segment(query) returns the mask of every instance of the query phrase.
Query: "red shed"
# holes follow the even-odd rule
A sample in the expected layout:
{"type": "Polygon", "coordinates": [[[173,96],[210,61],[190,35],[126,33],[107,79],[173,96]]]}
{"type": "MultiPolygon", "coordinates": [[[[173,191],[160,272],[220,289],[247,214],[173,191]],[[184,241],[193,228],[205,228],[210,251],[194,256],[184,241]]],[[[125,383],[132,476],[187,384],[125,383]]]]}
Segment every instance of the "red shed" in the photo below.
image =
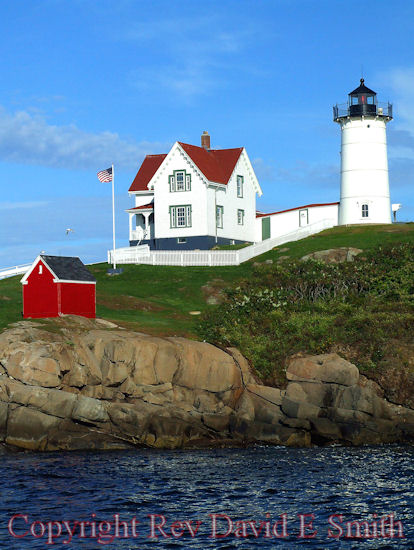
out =
{"type": "Polygon", "coordinates": [[[96,281],[94,277],[88,270],[78,257],[39,255],[21,280],[23,287],[23,318],[32,318],[57,317],[63,314],[73,314],[91,318],[96,318],[96,295],[95,291],[96,281]]]}

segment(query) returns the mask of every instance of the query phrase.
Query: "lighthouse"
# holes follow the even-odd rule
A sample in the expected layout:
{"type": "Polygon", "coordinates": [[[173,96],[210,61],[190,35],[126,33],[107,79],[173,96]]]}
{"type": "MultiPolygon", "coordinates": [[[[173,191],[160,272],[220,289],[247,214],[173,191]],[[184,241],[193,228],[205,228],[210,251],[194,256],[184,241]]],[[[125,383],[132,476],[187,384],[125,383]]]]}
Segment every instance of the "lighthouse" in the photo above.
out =
{"type": "Polygon", "coordinates": [[[339,215],[339,225],[358,224],[382,224],[391,223],[391,211],[388,170],[386,132],[386,124],[392,120],[392,105],[388,103],[383,104],[377,101],[377,94],[366,86],[362,77],[359,86],[348,95],[348,103],[343,105],[334,105],[333,110],[333,120],[341,126],[341,181],[339,215]]]}

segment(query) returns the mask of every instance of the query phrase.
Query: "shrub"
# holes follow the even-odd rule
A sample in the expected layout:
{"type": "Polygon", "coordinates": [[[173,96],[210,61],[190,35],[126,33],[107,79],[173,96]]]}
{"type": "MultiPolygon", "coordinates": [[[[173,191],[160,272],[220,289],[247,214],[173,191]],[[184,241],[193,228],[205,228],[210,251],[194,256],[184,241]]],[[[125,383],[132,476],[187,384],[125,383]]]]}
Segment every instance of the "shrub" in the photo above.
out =
{"type": "Polygon", "coordinates": [[[382,358],[389,339],[393,337],[405,338],[412,335],[414,326],[414,245],[402,244],[398,246],[377,248],[363,260],[358,258],[353,263],[335,264],[326,264],[316,261],[299,262],[295,261],[282,265],[258,265],[249,280],[241,280],[224,291],[224,303],[202,315],[198,328],[198,334],[205,340],[225,346],[236,346],[248,357],[263,380],[267,382],[280,383],[284,380],[284,372],[287,356],[300,351],[317,354],[340,349],[351,348],[357,352],[357,363],[362,370],[375,368],[382,358]]]}

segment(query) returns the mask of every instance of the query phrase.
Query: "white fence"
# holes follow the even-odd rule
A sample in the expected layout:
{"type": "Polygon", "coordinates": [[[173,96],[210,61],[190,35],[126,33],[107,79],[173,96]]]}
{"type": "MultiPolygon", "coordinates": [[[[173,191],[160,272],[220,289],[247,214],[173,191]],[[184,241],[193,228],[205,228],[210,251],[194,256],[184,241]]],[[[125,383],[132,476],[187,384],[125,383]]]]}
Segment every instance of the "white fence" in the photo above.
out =
{"type": "MultiPolygon", "coordinates": [[[[138,246],[119,248],[115,250],[115,257],[117,263],[142,263],[141,260],[149,257],[150,253],[150,249],[148,245],[140,245],[138,246]],[[120,260],[117,259],[120,258],[120,260]]],[[[107,256],[108,263],[112,263],[112,250],[109,250],[107,256]]]]}
{"type": "Polygon", "coordinates": [[[11,267],[7,268],[0,269],[0,279],[26,273],[26,272],[32,264],[30,262],[29,264],[25,264],[11,267]]]}
{"type": "MultiPolygon", "coordinates": [[[[332,227],[336,225],[336,220],[330,219],[325,219],[307,226],[299,228],[294,231],[272,239],[268,239],[258,243],[251,245],[239,250],[219,250],[181,251],[177,250],[167,251],[150,251],[148,245],[120,248],[115,250],[115,259],[117,264],[137,264],[160,265],[183,266],[224,266],[237,265],[266,252],[277,246],[293,241],[299,240],[311,235],[332,227]]],[[[113,250],[108,251],[108,263],[113,263],[113,250]]]]}

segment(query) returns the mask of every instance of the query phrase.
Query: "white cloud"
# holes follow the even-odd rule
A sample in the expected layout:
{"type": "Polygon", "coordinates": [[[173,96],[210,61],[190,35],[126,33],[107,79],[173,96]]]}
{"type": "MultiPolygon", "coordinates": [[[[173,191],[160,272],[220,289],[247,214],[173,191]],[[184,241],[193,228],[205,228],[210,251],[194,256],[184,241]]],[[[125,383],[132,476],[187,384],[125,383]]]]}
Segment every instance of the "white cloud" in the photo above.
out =
{"type": "Polygon", "coordinates": [[[268,163],[262,158],[259,157],[252,160],[252,164],[256,175],[259,181],[264,180],[270,180],[276,177],[276,170],[274,166],[268,163]]]}
{"type": "MultiPolygon", "coordinates": [[[[112,245],[112,203],[110,197],[98,197],[66,197],[64,201],[59,198],[53,199],[45,203],[14,203],[15,209],[11,205],[3,211],[0,217],[0,268],[31,262],[42,249],[50,254],[61,254],[81,256],[85,261],[105,261],[107,251],[112,245]],[[25,208],[24,215],[17,215],[15,208],[21,208],[23,204],[25,208]],[[67,227],[73,228],[73,232],[66,234],[67,227]]],[[[124,210],[132,205],[132,199],[124,195],[116,196],[117,247],[128,246],[128,217],[124,210]]]]}
{"type": "Polygon", "coordinates": [[[60,126],[48,124],[43,116],[21,111],[12,114],[0,107],[0,159],[4,161],[35,165],[74,169],[96,169],[114,163],[117,167],[127,169],[134,169],[145,154],[164,151],[169,145],[142,141],[138,143],[122,139],[118,134],[107,131],[99,133],[86,132],[75,125],[60,126]]]}
{"type": "Polygon", "coordinates": [[[278,170],[276,178],[278,182],[297,184],[304,184],[313,188],[329,187],[332,189],[337,189],[339,182],[339,165],[331,165],[319,163],[318,164],[314,164],[303,161],[297,161],[294,165],[287,168],[278,170]]]}
{"type": "Polygon", "coordinates": [[[390,88],[394,105],[394,110],[397,115],[396,124],[400,129],[404,129],[413,132],[414,124],[414,113],[413,109],[414,95],[414,67],[410,67],[408,68],[397,68],[388,72],[386,78],[386,84],[388,88],[390,88]]]}
{"type": "Polygon", "coordinates": [[[405,68],[396,68],[380,75],[380,84],[385,90],[389,92],[390,100],[393,104],[394,117],[394,121],[388,126],[390,138],[390,147],[397,147],[408,148],[414,150],[414,112],[413,108],[414,100],[414,67],[409,67],[405,68]]]}
{"type": "Polygon", "coordinates": [[[414,112],[413,108],[414,100],[414,67],[398,67],[380,75],[380,83],[389,92],[394,111],[394,120],[387,126],[390,181],[391,192],[394,202],[403,202],[406,208],[400,215],[412,215],[412,193],[410,193],[414,179],[414,112]]]}
{"type": "Polygon", "coordinates": [[[28,201],[26,202],[0,202],[0,210],[5,210],[26,209],[30,209],[45,206],[48,204],[48,201],[28,201]]]}
{"type": "Polygon", "coordinates": [[[168,90],[176,96],[180,96],[183,100],[189,100],[196,96],[207,95],[214,89],[220,86],[221,79],[212,73],[201,60],[189,60],[182,63],[173,63],[161,69],[151,69],[153,68],[142,69],[134,74],[133,78],[135,87],[139,89],[151,89],[154,87],[168,90]]]}
{"type": "Polygon", "coordinates": [[[158,52],[157,62],[149,67],[144,65],[132,72],[131,77],[134,86],[139,88],[164,89],[185,100],[204,95],[225,85],[230,71],[238,61],[234,54],[240,54],[248,45],[253,34],[252,30],[248,28],[230,32],[217,17],[202,16],[189,18],[161,19],[150,24],[143,22],[132,27],[127,34],[118,38],[138,42],[144,47],[151,47],[154,56],[158,52]]]}

